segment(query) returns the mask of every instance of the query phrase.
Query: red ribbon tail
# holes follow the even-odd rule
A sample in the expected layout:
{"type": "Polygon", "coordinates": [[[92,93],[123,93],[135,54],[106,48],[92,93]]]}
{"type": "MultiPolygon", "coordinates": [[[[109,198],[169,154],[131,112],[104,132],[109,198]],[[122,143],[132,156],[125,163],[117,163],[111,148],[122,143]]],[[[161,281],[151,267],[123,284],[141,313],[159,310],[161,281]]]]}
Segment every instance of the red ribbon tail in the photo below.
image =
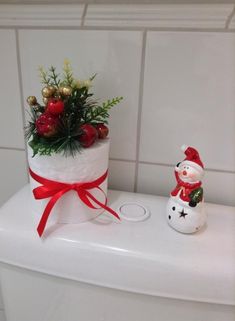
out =
{"type": "Polygon", "coordinates": [[[97,200],[92,194],[87,191],[86,192],[87,196],[85,197],[89,197],[91,199],[102,208],[109,212],[110,213],[119,220],[120,220],[120,218],[118,214],[116,212],[106,205],[107,203],[107,198],[105,195],[105,204],[102,203],[97,200]]]}
{"type": "Polygon", "coordinates": [[[61,196],[69,190],[70,189],[65,189],[55,194],[50,200],[47,204],[37,228],[37,231],[40,237],[43,233],[49,217],[52,209],[53,208],[55,204],[61,196]]]}

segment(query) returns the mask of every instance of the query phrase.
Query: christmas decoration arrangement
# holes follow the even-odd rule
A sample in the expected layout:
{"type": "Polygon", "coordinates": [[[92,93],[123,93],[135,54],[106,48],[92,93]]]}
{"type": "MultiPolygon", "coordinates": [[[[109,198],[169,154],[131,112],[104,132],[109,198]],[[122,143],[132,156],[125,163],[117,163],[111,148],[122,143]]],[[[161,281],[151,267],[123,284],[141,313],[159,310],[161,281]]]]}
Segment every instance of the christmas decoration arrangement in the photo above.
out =
{"type": "Polygon", "coordinates": [[[40,67],[40,75],[43,86],[41,93],[43,104],[39,103],[35,96],[29,96],[27,100],[30,107],[30,120],[26,128],[26,137],[28,141],[28,157],[30,180],[32,191],[32,209],[39,221],[37,230],[40,237],[43,233],[46,225],[53,225],[57,223],[79,223],[96,218],[105,210],[115,217],[119,219],[118,214],[107,206],[107,189],[109,146],[110,142],[108,136],[109,130],[107,126],[110,109],[121,101],[123,97],[117,97],[100,104],[95,100],[90,90],[95,76],[83,81],[75,78],[70,63],[66,60],[64,64],[62,76],[58,74],[53,66],[47,71],[40,67]]]}
{"type": "Polygon", "coordinates": [[[186,156],[184,160],[176,165],[175,170],[175,175],[177,183],[176,187],[171,193],[171,195],[167,205],[167,220],[170,226],[181,233],[194,233],[200,230],[206,224],[206,216],[204,207],[203,190],[201,180],[204,174],[204,166],[200,158],[198,151],[192,147],[184,146],[180,147],[186,156]]]}
{"type": "Polygon", "coordinates": [[[53,66],[47,71],[40,67],[40,73],[41,81],[44,86],[41,91],[43,104],[40,104],[35,96],[30,96],[26,99],[30,107],[31,119],[26,128],[26,136],[29,141],[29,145],[33,150],[33,155],[51,155],[54,153],[60,153],[73,156],[78,152],[93,145],[97,139],[104,139],[107,137],[109,130],[107,126],[107,120],[109,116],[109,110],[121,101],[123,97],[117,97],[100,104],[92,98],[93,94],[90,89],[95,76],[83,81],[74,78],[72,69],[70,63],[66,60],[64,64],[63,73],[61,77],[53,66]]]}

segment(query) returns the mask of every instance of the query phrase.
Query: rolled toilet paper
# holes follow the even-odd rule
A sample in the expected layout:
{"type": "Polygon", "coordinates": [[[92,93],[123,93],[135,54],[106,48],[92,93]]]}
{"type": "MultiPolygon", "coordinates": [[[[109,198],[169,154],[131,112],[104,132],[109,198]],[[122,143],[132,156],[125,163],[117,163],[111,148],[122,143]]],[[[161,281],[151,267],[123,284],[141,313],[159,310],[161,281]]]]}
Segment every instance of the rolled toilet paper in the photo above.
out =
{"type": "MultiPolygon", "coordinates": [[[[54,154],[50,156],[44,156],[36,155],[32,158],[33,152],[30,146],[28,148],[28,161],[30,169],[39,176],[59,182],[68,183],[91,182],[102,176],[108,170],[109,148],[109,138],[101,141],[97,141],[94,145],[88,148],[84,149],[73,157],[72,156],[66,157],[60,154],[54,154]]],[[[72,190],[66,193],[58,200],[53,208],[48,222],[57,223],[79,223],[93,219],[99,215],[105,210],[101,209],[93,209],[84,204],[78,196],[76,191],[72,190]]],[[[34,199],[33,192],[31,195],[32,211],[40,218],[50,198],[39,200],[34,199]]],[[[99,186],[103,191],[104,193],[98,189],[92,189],[88,191],[99,201],[104,204],[107,193],[107,177],[104,182],[99,186]]],[[[30,184],[32,190],[41,185],[30,176],[30,184]]]]}

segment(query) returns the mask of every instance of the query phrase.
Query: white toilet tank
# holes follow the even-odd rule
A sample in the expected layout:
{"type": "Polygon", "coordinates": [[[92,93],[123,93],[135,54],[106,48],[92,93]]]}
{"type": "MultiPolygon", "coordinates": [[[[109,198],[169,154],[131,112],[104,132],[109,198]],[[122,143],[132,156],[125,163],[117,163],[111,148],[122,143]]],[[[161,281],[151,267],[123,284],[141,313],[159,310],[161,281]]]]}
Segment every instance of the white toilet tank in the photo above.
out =
{"type": "MultiPolygon", "coordinates": [[[[110,206],[116,210],[125,203],[130,203],[131,215],[140,214],[144,207],[151,213],[149,218],[140,222],[127,221],[123,219],[120,224],[104,215],[97,220],[80,224],[48,226],[42,238],[38,237],[36,230],[38,218],[34,218],[28,202],[30,190],[27,185],[5,204],[0,211],[0,265],[1,285],[7,321],[235,321],[235,208],[210,204],[207,203],[208,227],[196,234],[188,235],[180,234],[169,227],[165,220],[165,209],[168,198],[114,191],[109,192],[110,206]],[[137,211],[137,203],[143,206],[137,211]]],[[[128,213],[128,207],[124,210],[128,213]]]]}

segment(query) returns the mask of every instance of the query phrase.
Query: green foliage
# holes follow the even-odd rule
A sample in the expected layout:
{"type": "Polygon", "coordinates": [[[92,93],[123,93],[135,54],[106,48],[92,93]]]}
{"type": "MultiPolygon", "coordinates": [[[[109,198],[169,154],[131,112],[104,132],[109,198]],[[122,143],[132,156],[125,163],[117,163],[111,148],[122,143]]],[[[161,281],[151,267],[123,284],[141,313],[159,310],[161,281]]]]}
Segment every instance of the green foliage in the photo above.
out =
{"type": "Polygon", "coordinates": [[[60,153],[66,156],[72,156],[74,157],[76,153],[81,151],[82,147],[78,140],[74,137],[68,137],[70,136],[47,138],[41,137],[36,134],[34,134],[32,139],[29,143],[29,145],[33,150],[33,158],[36,154],[49,156],[55,153],[60,153]]]}
{"type": "Polygon", "coordinates": [[[105,102],[100,106],[91,106],[91,107],[86,109],[84,113],[84,122],[87,123],[95,124],[98,123],[108,123],[107,118],[108,120],[109,114],[109,110],[114,106],[120,102],[123,98],[124,97],[117,97],[110,100],[108,100],[105,102]]]}
{"type": "Polygon", "coordinates": [[[47,137],[38,135],[36,127],[36,121],[41,114],[45,112],[46,108],[45,106],[31,106],[30,111],[31,117],[25,129],[25,136],[29,142],[29,146],[33,149],[33,155],[51,155],[54,153],[61,153],[67,156],[73,156],[82,150],[82,146],[79,141],[79,138],[82,134],[81,125],[86,124],[108,123],[109,113],[110,109],[117,104],[124,98],[118,97],[108,100],[100,105],[92,98],[93,94],[89,92],[90,85],[96,76],[96,74],[85,81],[76,80],[73,75],[73,71],[68,60],[64,62],[63,73],[62,77],[56,72],[56,68],[52,66],[46,71],[41,67],[39,68],[40,78],[43,85],[56,87],[54,98],[62,99],[64,103],[64,111],[58,115],[59,124],[55,134],[53,137],[47,137]],[[70,96],[61,96],[59,91],[61,86],[68,86],[73,90],[70,96]]]}
{"type": "Polygon", "coordinates": [[[58,74],[56,74],[56,68],[53,66],[51,66],[48,71],[46,71],[42,68],[44,67],[39,67],[39,76],[41,80],[41,83],[48,86],[53,86],[57,88],[59,88],[61,80],[59,79],[60,75],[58,74]]]}
{"type": "Polygon", "coordinates": [[[63,84],[71,87],[74,87],[75,84],[75,80],[73,76],[73,72],[70,64],[69,61],[65,60],[63,69],[64,73],[64,79],[63,84]]]}

